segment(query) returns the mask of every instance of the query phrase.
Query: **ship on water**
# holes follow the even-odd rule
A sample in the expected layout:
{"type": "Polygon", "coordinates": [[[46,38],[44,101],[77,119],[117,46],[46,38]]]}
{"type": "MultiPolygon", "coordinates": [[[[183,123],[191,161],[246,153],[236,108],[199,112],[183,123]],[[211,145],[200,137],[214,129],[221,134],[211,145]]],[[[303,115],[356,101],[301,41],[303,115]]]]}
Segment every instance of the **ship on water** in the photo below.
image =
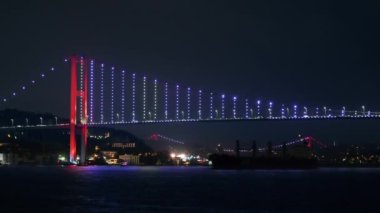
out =
{"type": "Polygon", "coordinates": [[[209,159],[212,163],[212,168],[217,169],[315,169],[319,167],[319,163],[318,158],[314,154],[312,148],[312,143],[316,141],[311,137],[305,137],[297,140],[279,145],[273,146],[271,142],[267,142],[267,147],[263,148],[257,148],[255,140],[252,142],[252,146],[250,150],[245,150],[240,148],[240,142],[236,141],[235,150],[222,149],[219,145],[218,148],[218,153],[215,153],[209,156],[209,159]],[[288,150],[291,145],[292,150],[288,150]],[[246,154],[250,154],[244,156],[241,154],[246,154]],[[236,154],[228,154],[232,152],[236,154]]]}

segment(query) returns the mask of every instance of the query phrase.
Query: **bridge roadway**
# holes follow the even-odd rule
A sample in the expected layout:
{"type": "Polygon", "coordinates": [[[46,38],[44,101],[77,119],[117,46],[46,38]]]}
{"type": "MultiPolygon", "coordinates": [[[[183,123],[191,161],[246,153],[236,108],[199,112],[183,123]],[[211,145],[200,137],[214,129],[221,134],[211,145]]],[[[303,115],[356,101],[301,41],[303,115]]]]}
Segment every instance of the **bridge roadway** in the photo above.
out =
{"type": "MultiPolygon", "coordinates": [[[[380,119],[380,114],[375,115],[367,116],[319,116],[297,117],[282,117],[262,118],[264,117],[256,118],[236,118],[214,119],[185,119],[175,120],[177,119],[169,120],[155,120],[133,121],[115,122],[93,123],[89,123],[87,127],[108,126],[139,124],[147,124],[170,123],[198,122],[239,122],[244,121],[242,122],[255,121],[281,121],[316,120],[369,120],[380,119]]],[[[69,128],[70,123],[64,123],[60,124],[52,124],[46,125],[42,124],[34,125],[24,125],[6,126],[0,127],[0,130],[19,129],[44,129],[65,128],[69,128]]],[[[81,124],[77,124],[78,127],[82,126],[81,124]]]]}

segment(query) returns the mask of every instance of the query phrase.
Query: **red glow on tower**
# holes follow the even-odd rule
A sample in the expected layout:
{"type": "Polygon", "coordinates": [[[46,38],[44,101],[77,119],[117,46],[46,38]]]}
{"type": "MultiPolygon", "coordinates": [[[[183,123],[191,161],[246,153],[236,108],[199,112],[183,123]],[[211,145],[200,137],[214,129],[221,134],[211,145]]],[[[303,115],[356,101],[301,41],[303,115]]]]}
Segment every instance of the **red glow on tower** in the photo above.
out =
{"type": "Polygon", "coordinates": [[[87,111],[88,95],[87,97],[88,83],[88,61],[83,59],[79,60],[76,56],[71,56],[71,84],[70,107],[70,158],[69,156],[70,162],[76,162],[77,149],[76,146],[76,138],[77,116],[77,98],[79,97],[82,101],[82,113],[80,116],[81,139],[82,137],[81,144],[81,164],[85,164],[85,159],[86,153],[88,128],[87,123],[87,117],[88,119],[87,111]],[[78,83],[77,78],[78,74],[77,69],[78,61],[83,67],[83,88],[78,88],[78,83]]]}

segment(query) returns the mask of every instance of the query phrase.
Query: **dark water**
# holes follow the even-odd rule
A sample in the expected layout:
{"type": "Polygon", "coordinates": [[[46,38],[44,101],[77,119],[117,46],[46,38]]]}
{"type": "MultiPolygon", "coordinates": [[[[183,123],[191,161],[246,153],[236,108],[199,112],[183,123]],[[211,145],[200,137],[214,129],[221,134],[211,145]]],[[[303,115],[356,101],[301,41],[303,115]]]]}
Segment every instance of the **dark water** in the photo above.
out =
{"type": "Polygon", "coordinates": [[[159,211],[164,212],[380,212],[380,169],[324,169],[305,171],[268,170],[250,171],[234,171],[212,170],[208,168],[186,167],[0,167],[0,212],[134,212],[138,211],[149,212],[159,211]]]}

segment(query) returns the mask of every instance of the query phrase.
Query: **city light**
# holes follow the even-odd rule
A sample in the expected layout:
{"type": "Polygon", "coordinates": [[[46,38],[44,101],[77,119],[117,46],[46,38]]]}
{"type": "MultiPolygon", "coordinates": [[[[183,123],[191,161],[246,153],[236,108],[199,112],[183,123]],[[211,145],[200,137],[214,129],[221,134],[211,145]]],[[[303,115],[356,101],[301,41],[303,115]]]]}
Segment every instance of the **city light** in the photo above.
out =
{"type": "Polygon", "coordinates": [[[293,117],[296,118],[297,118],[297,105],[294,105],[293,108],[293,117]]]}

